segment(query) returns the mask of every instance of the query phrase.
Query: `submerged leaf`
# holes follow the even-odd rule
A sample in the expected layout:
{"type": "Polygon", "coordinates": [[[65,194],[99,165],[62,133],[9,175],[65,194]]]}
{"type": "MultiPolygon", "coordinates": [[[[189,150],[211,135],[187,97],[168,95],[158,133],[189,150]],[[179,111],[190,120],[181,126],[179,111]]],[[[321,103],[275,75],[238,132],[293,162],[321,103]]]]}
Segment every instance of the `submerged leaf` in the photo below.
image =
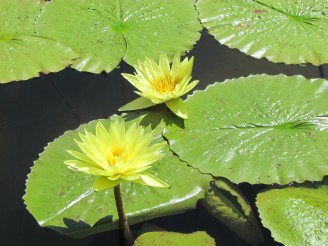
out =
{"type": "Polygon", "coordinates": [[[209,236],[206,232],[198,231],[193,233],[187,234],[178,233],[174,232],[168,232],[163,231],[159,232],[150,232],[143,234],[137,238],[133,245],[136,246],[147,246],[151,245],[162,246],[168,246],[166,245],[175,246],[215,246],[215,240],[209,236]]]}
{"type": "Polygon", "coordinates": [[[251,208],[249,204],[246,199],[242,195],[237,186],[231,183],[227,180],[221,179],[217,179],[211,183],[211,187],[205,194],[205,198],[200,200],[200,202],[208,212],[214,216],[217,219],[223,223],[235,233],[251,245],[256,245],[258,241],[262,241],[263,239],[260,232],[257,221],[251,208]]]}
{"type": "Polygon", "coordinates": [[[229,80],[223,83],[215,83],[203,91],[197,91],[185,101],[189,115],[189,119],[185,121],[183,129],[174,125],[167,127],[164,135],[169,141],[171,150],[190,165],[204,173],[210,173],[215,176],[222,176],[236,183],[245,182],[254,184],[259,183],[270,184],[274,183],[285,184],[296,181],[301,183],[306,180],[317,181],[328,175],[328,157],[327,153],[328,131],[328,82],[321,79],[308,80],[300,76],[287,77],[282,75],[277,76],[257,75],[244,78],[229,80]]]}
{"type": "Polygon", "coordinates": [[[277,241],[287,245],[327,245],[328,239],[328,185],[318,185],[320,186],[298,187],[290,187],[279,189],[271,189],[257,195],[257,205],[259,210],[263,225],[270,230],[273,238],[277,241]]]}
{"type": "MultiPolygon", "coordinates": [[[[79,150],[73,139],[78,138],[78,133],[82,133],[86,130],[93,132],[98,121],[93,121],[74,131],[69,131],[49,145],[35,163],[28,177],[26,192],[24,198],[27,208],[36,219],[40,225],[50,227],[62,233],[75,237],[81,237],[100,232],[118,228],[118,216],[116,210],[113,191],[112,189],[97,192],[93,190],[92,185],[95,177],[68,169],[64,162],[72,156],[65,150],[79,150]]],[[[179,213],[195,208],[198,199],[203,196],[204,191],[208,186],[210,179],[210,175],[203,175],[182,162],[165,147],[164,151],[165,156],[155,164],[147,171],[156,177],[159,177],[172,187],[168,189],[160,189],[141,185],[126,181],[122,181],[121,188],[126,213],[130,224],[162,216],[179,213]]],[[[162,140],[161,133],[165,123],[161,120],[163,116],[161,113],[149,113],[135,119],[127,114],[128,124],[139,123],[155,130],[154,141],[162,140]]],[[[104,126],[108,127],[112,119],[100,120],[104,126]]]]}
{"type": "Polygon", "coordinates": [[[197,7],[200,13],[201,22],[220,43],[225,44],[231,48],[236,48],[247,54],[257,58],[264,57],[273,62],[283,62],[289,64],[310,63],[317,65],[328,63],[327,41],[328,37],[328,6],[326,0],[299,0],[295,1],[277,0],[232,0],[228,1],[216,0],[198,0],[197,7]]]}

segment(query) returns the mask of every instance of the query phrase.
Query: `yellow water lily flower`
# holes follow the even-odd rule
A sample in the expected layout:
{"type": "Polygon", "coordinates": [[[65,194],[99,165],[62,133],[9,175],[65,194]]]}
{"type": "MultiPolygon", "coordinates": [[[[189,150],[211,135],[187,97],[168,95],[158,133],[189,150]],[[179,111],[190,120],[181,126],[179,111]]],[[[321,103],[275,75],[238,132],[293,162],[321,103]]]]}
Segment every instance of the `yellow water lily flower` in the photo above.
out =
{"type": "Polygon", "coordinates": [[[93,175],[98,176],[93,185],[94,190],[102,190],[111,188],[117,186],[121,181],[125,180],[145,185],[157,187],[169,187],[169,185],[144,170],[149,169],[153,163],[163,157],[161,150],[166,144],[164,141],[153,144],[153,132],[146,132],[145,128],[134,123],[126,129],[126,123],[117,117],[110,125],[107,130],[102,123],[98,122],[96,126],[96,135],[86,130],[84,134],[79,134],[80,141],[75,139],[75,141],[81,151],[69,150],[67,151],[77,159],[64,161],[71,169],[93,175]]]}
{"type": "Polygon", "coordinates": [[[187,57],[180,63],[180,56],[178,53],[173,59],[172,65],[170,68],[170,63],[166,55],[161,55],[160,57],[159,64],[147,58],[144,62],[139,62],[137,66],[135,66],[136,73],[134,75],[130,74],[122,74],[127,80],[139,90],[135,92],[142,97],[140,97],[118,109],[120,111],[126,111],[146,108],[158,104],[165,103],[170,110],[178,116],[184,119],[188,119],[187,111],[183,101],[180,97],[188,92],[196,86],[199,81],[197,80],[190,82],[193,63],[193,56],[189,61],[187,57]]]}

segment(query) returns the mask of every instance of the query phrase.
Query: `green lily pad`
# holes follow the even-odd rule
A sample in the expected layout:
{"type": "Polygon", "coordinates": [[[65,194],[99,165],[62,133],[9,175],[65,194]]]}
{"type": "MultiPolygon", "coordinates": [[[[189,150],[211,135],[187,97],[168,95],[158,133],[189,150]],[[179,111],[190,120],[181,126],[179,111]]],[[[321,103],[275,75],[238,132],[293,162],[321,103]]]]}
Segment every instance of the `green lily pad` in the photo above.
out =
{"type": "Polygon", "coordinates": [[[172,57],[178,50],[183,51],[191,49],[193,44],[199,39],[201,28],[194,5],[194,1],[186,0],[174,0],[168,1],[156,0],[150,1],[142,0],[138,1],[130,0],[109,1],[105,0],[52,0],[42,11],[37,22],[37,31],[40,35],[61,41],[78,52],[82,56],[72,65],[76,70],[97,73],[104,71],[109,72],[115,68],[122,58],[131,65],[135,65],[139,59],[143,61],[145,57],[158,60],[160,53],[167,53],[172,57]]]}
{"type": "Polygon", "coordinates": [[[237,186],[231,183],[227,180],[221,178],[211,182],[211,187],[205,194],[205,198],[201,199],[200,198],[200,202],[207,211],[217,219],[223,223],[240,237],[251,245],[256,245],[259,241],[263,242],[263,239],[257,221],[253,212],[247,200],[243,196],[239,190],[237,186]]]}
{"type": "MultiPolygon", "coordinates": [[[[28,177],[24,199],[28,209],[41,226],[47,226],[72,237],[81,237],[100,232],[118,228],[118,218],[114,198],[113,189],[95,192],[92,188],[94,177],[83,173],[72,171],[63,162],[71,157],[66,150],[78,149],[73,139],[78,137],[78,132],[84,132],[84,128],[94,133],[97,121],[93,121],[74,131],[69,131],[48,145],[34,165],[28,177]]],[[[149,187],[127,182],[121,183],[121,190],[126,213],[130,224],[136,223],[157,217],[184,212],[195,208],[198,199],[203,196],[204,190],[208,188],[211,177],[207,175],[203,175],[189,167],[170,152],[168,147],[164,148],[165,157],[153,164],[149,172],[171,185],[171,189],[149,187]]],[[[158,123],[159,117],[163,117],[161,113],[149,113],[128,122],[140,122],[157,131],[153,141],[163,141],[160,134],[165,124],[162,120],[158,123]]],[[[106,126],[110,124],[111,119],[100,120],[106,126]]],[[[125,118],[134,118],[129,115],[125,118]]]]}
{"type": "Polygon", "coordinates": [[[217,0],[199,0],[196,5],[200,13],[200,18],[202,23],[219,42],[232,48],[236,48],[245,53],[254,57],[259,58],[264,57],[273,62],[283,62],[289,64],[311,63],[317,65],[328,63],[327,41],[328,39],[328,6],[326,0],[299,0],[295,1],[275,0],[233,0],[229,1],[217,0]]]}
{"type": "Polygon", "coordinates": [[[290,77],[282,75],[275,76],[261,75],[246,77],[213,84],[203,91],[197,91],[185,101],[190,117],[184,124],[184,129],[173,124],[166,129],[164,135],[168,140],[171,148],[181,159],[202,172],[224,177],[235,183],[246,182],[253,184],[263,183],[268,184],[276,183],[285,184],[295,181],[300,183],[306,180],[315,181],[321,180],[328,172],[328,157],[327,153],[328,145],[328,82],[321,79],[308,80],[301,76],[294,76],[290,77]]]}
{"type": "Polygon", "coordinates": [[[43,1],[27,0],[29,1],[15,0],[1,0],[0,5],[1,12],[0,19],[0,83],[5,83],[17,80],[25,80],[30,78],[39,76],[39,73],[47,73],[60,71],[68,65],[72,63],[77,56],[71,49],[56,41],[42,37],[35,36],[34,23],[43,5],[43,1]]]}
{"type": "Polygon", "coordinates": [[[272,235],[275,240],[286,245],[327,245],[328,239],[328,185],[322,185],[315,187],[300,187],[302,188],[291,187],[280,189],[272,189],[258,194],[257,199],[257,204],[262,222],[264,226],[270,229],[272,235]]]}
{"type": "Polygon", "coordinates": [[[150,246],[148,245],[165,246],[169,245],[172,246],[191,246],[189,245],[198,246],[215,246],[215,240],[209,236],[206,232],[198,231],[193,233],[187,234],[178,233],[174,232],[168,232],[163,231],[159,232],[150,232],[143,234],[137,238],[133,245],[136,246],[150,246]]]}

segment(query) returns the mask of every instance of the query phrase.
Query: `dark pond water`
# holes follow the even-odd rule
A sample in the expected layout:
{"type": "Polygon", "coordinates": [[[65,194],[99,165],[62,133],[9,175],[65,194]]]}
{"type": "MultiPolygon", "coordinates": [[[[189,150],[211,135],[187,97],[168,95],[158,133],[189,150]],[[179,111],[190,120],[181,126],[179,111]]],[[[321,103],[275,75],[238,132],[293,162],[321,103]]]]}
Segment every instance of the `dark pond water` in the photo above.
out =
{"type": "MultiPolygon", "coordinates": [[[[67,130],[76,128],[82,123],[95,119],[107,117],[117,112],[117,108],[136,97],[131,86],[120,76],[121,72],[133,72],[132,68],[122,62],[121,67],[105,75],[98,75],[87,73],[81,73],[71,69],[67,69],[58,73],[46,75],[28,81],[11,83],[0,86],[0,152],[1,216],[0,245],[10,246],[27,245],[68,245],[72,246],[97,245],[118,245],[118,235],[117,231],[105,233],[77,240],[70,239],[60,235],[54,231],[39,227],[37,223],[25,208],[22,199],[24,192],[26,178],[34,161],[43,150],[47,143],[61,135],[67,130]]],[[[202,81],[196,89],[204,89],[207,85],[217,81],[253,74],[284,74],[289,75],[300,74],[308,78],[319,78],[319,67],[276,64],[270,63],[264,59],[258,60],[247,56],[237,50],[233,50],[221,45],[204,31],[201,38],[189,55],[195,56],[193,78],[202,81]]],[[[153,224],[171,230],[186,232],[192,232],[198,230],[205,230],[212,236],[216,238],[218,245],[243,245],[223,226],[216,221],[199,206],[196,210],[182,215],[166,217],[149,221],[153,224]]],[[[241,185],[242,189],[252,202],[260,186],[241,185]]],[[[279,245],[271,241],[268,231],[264,230],[268,239],[266,245],[279,245]]],[[[324,73],[328,76],[328,67],[326,64],[323,68],[324,73]]],[[[139,229],[141,225],[136,225],[131,229],[139,229]]]]}

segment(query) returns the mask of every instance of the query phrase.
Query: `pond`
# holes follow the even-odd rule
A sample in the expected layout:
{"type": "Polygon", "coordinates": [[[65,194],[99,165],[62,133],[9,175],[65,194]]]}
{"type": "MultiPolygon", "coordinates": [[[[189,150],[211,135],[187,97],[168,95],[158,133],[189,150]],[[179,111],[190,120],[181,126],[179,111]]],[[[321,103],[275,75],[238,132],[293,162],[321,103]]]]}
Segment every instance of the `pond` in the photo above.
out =
{"type": "MultiPolygon", "coordinates": [[[[262,245],[282,245],[275,241],[313,243],[326,241],[327,195],[327,108],[328,82],[314,78],[328,79],[328,65],[289,65],[271,62],[264,58],[256,59],[240,51],[260,57],[264,54],[272,61],[292,63],[327,63],[327,5],[324,0],[308,1],[222,1],[196,0],[177,0],[173,9],[171,1],[120,0],[109,2],[98,0],[77,2],[62,0],[54,0],[49,3],[33,1],[3,0],[0,4],[0,84],[0,166],[2,194],[2,230],[0,242],[4,245],[125,245],[122,233],[117,229],[76,239],[62,235],[54,230],[64,230],[78,234],[89,232],[88,221],[102,231],[105,226],[112,228],[117,217],[113,208],[114,200],[111,188],[98,193],[90,181],[93,177],[66,169],[68,150],[77,149],[73,141],[78,135],[75,130],[82,124],[99,119],[109,125],[108,117],[121,113],[117,109],[137,98],[134,87],[120,74],[134,72],[132,65],[141,57],[157,56],[158,50],[173,51],[191,49],[182,55],[194,58],[192,80],[200,80],[195,88],[180,99],[171,98],[163,105],[152,107],[141,123],[156,128],[151,138],[165,155],[159,160],[155,160],[160,154],[158,149],[135,166],[141,167],[128,182],[122,182],[123,199],[131,221],[147,221],[131,225],[131,230],[136,235],[142,232],[164,230],[183,233],[205,231],[219,245],[246,245],[263,237],[262,245]],[[134,184],[137,180],[148,185],[160,184],[168,189],[162,190],[134,184]],[[141,169],[155,161],[157,165],[148,173],[141,169]],[[241,49],[231,49],[219,42],[241,49]],[[37,222],[53,228],[40,227],[37,222]],[[27,181],[28,191],[23,200],[27,181]],[[302,75],[297,77],[286,77],[290,75],[302,75]],[[216,35],[217,41],[209,32],[216,35]]],[[[123,147],[111,151],[114,159],[106,159],[106,164],[116,167],[118,158],[122,158],[123,147]]],[[[125,119],[134,121],[135,113],[128,113],[125,119]]],[[[99,185],[117,184],[115,179],[99,185]]],[[[141,134],[140,141],[148,138],[141,134]]],[[[139,139],[130,134],[130,139],[139,139]]],[[[90,123],[88,130],[96,124],[90,123]]]]}
{"type": "MultiPolygon", "coordinates": [[[[104,118],[116,113],[118,108],[132,99],[136,98],[131,85],[119,75],[123,72],[132,72],[133,68],[122,62],[119,68],[108,74],[99,74],[81,73],[69,68],[57,73],[49,74],[22,82],[15,82],[0,86],[1,113],[0,117],[1,145],[1,183],[3,198],[1,205],[3,224],[1,241],[8,245],[37,245],[41,244],[52,245],[116,245],[118,238],[117,230],[112,232],[91,236],[81,239],[72,239],[68,238],[48,229],[40,228],[34,219],[28,212],[22,202],[25,188],[25,180],[34,162],[47,144],[70,129],[76,129],[81,123],[85,123],[95,119],[104,118]]],[[[201,80],[196,89],[203,89],[214,82],[254,74],[284,74],[289,75],[300,74],[308,78],[319,78],[319,69],[315,66],[284,65],[271,63],[264,59],[259,60],[248,56],[238,51],[219,44],[216,40],[204,30],[200,39],[187,56],[195,56],[193,78],[201,80]]],[[[217,235],[228,235],[222,245],[237,245],[228,229],[223,226],[198,206],[196,210],[185,214],[160,218],[148,222],[154,225],[174,231],[191,232],[198,230],[205,230],[219,241],[223,239],[217,235]]],[[[245,184],[240,186],[253,203],[257,190],[263,187],[252,186],[245,184]]],[[[323,65],[324,71],[328,75],[328,65],[323,65]]],[[[263,229],[267,235],[270,242],[269,232],[263,229]]],[[[272,245],[279,245],[272,241],[272,245]]],[[[141,226],[136,224],[136,228],[141,226]]]]}

